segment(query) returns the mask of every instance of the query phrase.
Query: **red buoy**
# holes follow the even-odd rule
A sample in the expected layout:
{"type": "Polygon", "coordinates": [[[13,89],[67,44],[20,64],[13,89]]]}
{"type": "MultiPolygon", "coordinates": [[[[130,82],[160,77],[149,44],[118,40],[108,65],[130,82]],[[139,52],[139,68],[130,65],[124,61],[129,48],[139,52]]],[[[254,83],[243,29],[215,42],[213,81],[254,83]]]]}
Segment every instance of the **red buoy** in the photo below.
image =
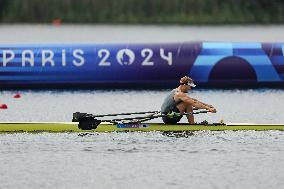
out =
{"type": "Polygon", "coordinates": [[[56,20],[55,18],[52,22],[53,25],[56,26],[60,26],[62,22],[62,20],[58,18],[56,20]]]}
{"type": "Polygon", "coordinates": [[[8,106],[5,104],[0,104],[0,109],[8,109],[8,106]]]}
{"type": "Polygon", "coordinates": [[[14,95],[14,98],[20,98],[22,96],[18,93],[14,95]]]}

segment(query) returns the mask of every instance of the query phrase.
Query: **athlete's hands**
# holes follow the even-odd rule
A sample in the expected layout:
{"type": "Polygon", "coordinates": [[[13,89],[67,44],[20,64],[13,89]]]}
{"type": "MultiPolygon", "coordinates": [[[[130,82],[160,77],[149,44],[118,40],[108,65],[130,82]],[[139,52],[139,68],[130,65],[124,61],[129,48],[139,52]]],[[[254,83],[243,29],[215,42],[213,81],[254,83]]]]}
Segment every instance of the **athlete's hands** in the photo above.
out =
{"type": "Polygon", "coordinates": [[[218,111],[212,106],[210,106],[207,110],[210,112],[215,113],[218,111]]]}

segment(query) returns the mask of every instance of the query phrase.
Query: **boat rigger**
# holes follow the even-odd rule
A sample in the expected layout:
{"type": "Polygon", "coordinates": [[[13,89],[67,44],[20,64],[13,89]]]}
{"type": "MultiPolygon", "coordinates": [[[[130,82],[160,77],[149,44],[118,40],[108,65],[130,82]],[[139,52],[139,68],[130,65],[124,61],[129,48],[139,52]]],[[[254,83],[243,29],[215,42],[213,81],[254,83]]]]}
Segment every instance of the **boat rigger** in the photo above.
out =
{"type": "Polygon", "coordinates": [[[284,124],[264,124],[242,123],[231,123],[223,124],[225,123],[202,124],[189,125],[185,123],[170,125],[166,125],[162,123],[117,123],[103,122],[98,125],[95,129],[85,130],[79,128],[79,122],[0,122],[0,132],[111,132],[130,131],[128,132],[137,131],[146,131],[144,132],[153,131],[200,131],[220,131],[231,130],[235,131],[242,130],[255,130],[259,131],[270,130],[284,130],[284,124]]]}

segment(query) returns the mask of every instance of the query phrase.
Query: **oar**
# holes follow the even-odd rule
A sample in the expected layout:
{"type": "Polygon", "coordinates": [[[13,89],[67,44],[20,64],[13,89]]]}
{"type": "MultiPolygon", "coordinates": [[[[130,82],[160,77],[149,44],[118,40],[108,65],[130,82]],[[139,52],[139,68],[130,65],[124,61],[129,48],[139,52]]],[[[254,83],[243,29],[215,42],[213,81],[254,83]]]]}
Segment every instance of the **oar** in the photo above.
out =
{"type": "Polygon", "coordinates": [[[141,114],[154,113],[161,112],[159,111],[148,111],[144,112],[134,112],[124,113],[110,114],[95,115],[92,116],[95,117],[102,117],[111,116],[126,115],[141,114]]]}
{"type": "MultiPolygon", "coordinates": [[[[159,115],[158,117],[168,117],[172,118],[181,116],[186,115],[194,114],[207,113],[210,111],[206,110],[205,111],[201,111],[189,113],[181,113],[173,112],[166,114],[159,115]]],[[[147,121],[148,121],[152,119],[157,118],[156,116],[150,116],[144,119],[138,121],[142,122],[147,121]]]]}
{"type": "MultiPolygon", "coordinates": [[[[105,117],[110,116],[108,117],[112,116],[127,115],[141,114],[154,113],[152,114],[160,113],[160,111],[146,111],[144,112],[136,112],[122,113],[106,114],[100,114],[96,115],[84,113],[77,112],[73,113],[73,117],[72,122],[77,122],[79,121],[78,118],[83,117],[105,117]]],[[[198,110],[198,108],[193,108],[193,110],[198,110]]]]}
{"type": "MultiPolygon", "coordinates": [[[[173,112],[168,114],[152,115],[145,116],[141,117],[125,118],[117,119],[105,120],[101,120],[95,119],[95,117],[90,114],[83,113],[77,112],[72,115],[82,115],[79,117],[73,118],[73,120],[77,120],[79,122],[78,127],[83,130],[89,130],[96,129],[98,125],[102,122],[109,122],[116,123],[119,121],[136,120],[136,122],[140,122],[138,121],[141,120],[145,121],[161,117],[178,117],[183,115],[196,114],[204,113],[208,113],[209,111],[205,110],[207,111],[202,111],[186,113],[179,113],[173,112]]],[[[158,110],[157,113],[159,113],[158,110]]]]}
{"type": "Polygon", "coordinates": [[[140,114],[153,113],[157,113],[161,111],[147,111],[145,112],[136,112],[122,113],[106,114],[102,114],[96,115],[84,113],[77,112],[73,114],[73,117],[80,116],[85,116],[100,117],[115,116],[123,115],[127,115],[140,114]],[[75,115],[77,116],[74,116],[75,115]]]}
{"type": "MultiPolygon", "coordinates": [[[[154,113],[152,114],[160,113],[160,111],[146,111],[144,112],[136,112],[122,113],[106,114],[100,114],[96,115],[84,113],[77,112],[73,113],[73,117],[72,122],[76,122],[79,120],[76,118],[85,117],[105,117],[110,116],[108,117],[112,116],[127,115],[141,114],[154,113]]],[[[198,110],[198,108],[193,108],[193,110],[198,110]]]]}
{"type": "Polygon", "coordinates": [[[170,117],[170,118],[182,116],[184,115],[195,114],[207,113],[210,111],[205,110],[207,111],[203,111],[184,113],[180,113],[174,112],[166,114],[157,115],[149,116],[135,117],[131,118],[111,119],[113,120],[102,120],[105,121],[114,122],[126,120],[137,120],[146,118],[150,118],[152,119],[162,117],[170,117]]]}

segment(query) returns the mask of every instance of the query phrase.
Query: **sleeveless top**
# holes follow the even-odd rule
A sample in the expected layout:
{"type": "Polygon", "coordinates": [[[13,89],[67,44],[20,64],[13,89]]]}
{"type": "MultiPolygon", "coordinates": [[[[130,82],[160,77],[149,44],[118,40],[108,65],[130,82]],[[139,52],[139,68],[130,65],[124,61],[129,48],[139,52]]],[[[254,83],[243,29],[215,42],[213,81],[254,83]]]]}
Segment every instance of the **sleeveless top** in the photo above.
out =
{"type": "Polygon", "coordinates": [[[180,100],[176,102],[174,99],[174,95],[179,91],[177,89],[173,89],[167,97],[165,98],[163,103],[161,107],[161,112],[163,113],[167,113],[172,111],[176,106],[177,105],[181,102],[183,101],[180,100]]]}

